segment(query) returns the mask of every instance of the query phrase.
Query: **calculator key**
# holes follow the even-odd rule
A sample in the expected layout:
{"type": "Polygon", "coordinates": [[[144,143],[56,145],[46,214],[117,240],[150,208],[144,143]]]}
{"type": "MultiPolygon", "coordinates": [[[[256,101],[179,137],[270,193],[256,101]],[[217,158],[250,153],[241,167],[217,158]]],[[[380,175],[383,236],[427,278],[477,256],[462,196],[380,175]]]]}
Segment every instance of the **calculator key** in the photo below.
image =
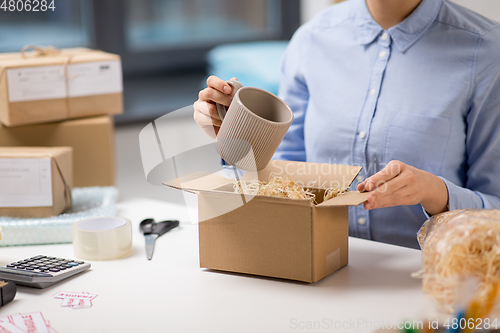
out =
{"type": "Polygon", "coordinates": [[[56,257],[47,257],[45,258],[52,259],[56,259],[56,257]]]}
{"type": "Polygon", "coordinates": [[[61,271],[57,268],[50,268],[49,271],[54,272],[58,272],[61,271]]]}
{"type": "Polygon", "coordinates": [[[40,269],[38,270],[44,271],[49,270],[49,267],[43,266],[38,268],[40,269]]]}
{"type": "Polygon", "coordinates": [[[31,265],[32,268],[37,269],[41,266],[38,265],[31,265]]]}
{"type": "Polygon", "coordinates": [[[84,264],[86,262],[82,261],[75,260],[76,263],[80,264],[84,264]]]}
{"type": "Polygon", "coordinates": [[[14,268],[16,266],[12,264],[8,264],[6,267],[10,268],[14,268]]]}
{"type": "Polygon", "coordinates": [[[31,270],[29,271],[36,269],[32,267],[26,267],[26,270],[31,270]]]}
{"type": "Polygon", "coordinates": [[[42,255],[38,255],[38,256],[31,257],[30,259],[34,259],[35,260],[46,257],[42,255]]]}
{"type": "Polygon", "coordinates": [[[73,266],[78,266],[79,264],[75,262],[71,262],[67,264],[73,266]]]}
{"type": "Polygon", "coordinates": [[[64,266],[58,266],[55,268],[61,269],[59,270],[64,270],[68,267],[64,266]]]}
{"type": "Polygon", "coordinates": [[[57,265],[49,264],[47,265],[46,266],[46,267],[51,268],[57,267],[55,266],[57,265]]]}

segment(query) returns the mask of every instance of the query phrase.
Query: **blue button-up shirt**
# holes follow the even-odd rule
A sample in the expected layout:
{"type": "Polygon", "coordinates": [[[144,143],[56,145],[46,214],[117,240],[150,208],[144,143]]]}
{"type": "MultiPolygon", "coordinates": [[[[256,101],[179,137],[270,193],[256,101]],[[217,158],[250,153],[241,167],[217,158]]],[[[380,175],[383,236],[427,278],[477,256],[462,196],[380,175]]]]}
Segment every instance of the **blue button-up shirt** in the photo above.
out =
{"type": "MultiPolygon", "coordinates": [[[[282,62],[280,95],[294,111],[295,120],[275,156],[276,159],[355,165],[364,167],[353,186],[379,171],[391,160],[398,160],[441,177],[447,184],[450,210],[465,208],[500,208],[500,24],[453,3],[441,0],[423,0],[413,13],[397,26],[384,30],[373,20],[364,0],[352,0],[330,7],[298,30],[291,41],[282,62]]],[[[368,211],[361,206],[350,208],[349,229],[352,236],[417,248],[416,233],[427,217],[421,205],[385,208],[368,211]]]]}

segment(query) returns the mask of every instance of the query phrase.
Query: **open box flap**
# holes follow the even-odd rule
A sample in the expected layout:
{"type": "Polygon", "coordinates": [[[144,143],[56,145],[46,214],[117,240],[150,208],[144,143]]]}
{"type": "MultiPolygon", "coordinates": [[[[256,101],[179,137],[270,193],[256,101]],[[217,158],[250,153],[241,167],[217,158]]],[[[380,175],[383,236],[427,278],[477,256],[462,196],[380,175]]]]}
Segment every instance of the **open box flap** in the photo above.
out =
{"type": "Polygon", "coordinates": [[[175,188],[191,192],[204,191],[212,191],[217,188],[221,187],[230,183],[232,183],[232,180],[222,176],[215,174],[211,174],[204,172],[196,172],[188,175],[172,179],[163,183],[164,185],[175,188]]]}
{"type": "MultiPolygon", "coordinates": [[[[311,188],[321,188],[325,189],[331,187],[348,188],[360,172],[362,168],[359,166],[337,165],[333,164],[313,163],[273,160],[262,170],[257,172],[259,181],[268,181],[271,174],[284,175],[288,176],[301,186],[311,188]]],[[[251,172],[244,175],[241,179],[246,181],[255,179],[255,172],[251,172]]]]}
{"type": "Polygon", "coordinates": [[[328,200],[323,202],[318,205],[318,207],[337,206],[356,206],[367,201],[368,196],[370,192],[363,192],[363,193],[356,191],[351,191],[328,200]]]}

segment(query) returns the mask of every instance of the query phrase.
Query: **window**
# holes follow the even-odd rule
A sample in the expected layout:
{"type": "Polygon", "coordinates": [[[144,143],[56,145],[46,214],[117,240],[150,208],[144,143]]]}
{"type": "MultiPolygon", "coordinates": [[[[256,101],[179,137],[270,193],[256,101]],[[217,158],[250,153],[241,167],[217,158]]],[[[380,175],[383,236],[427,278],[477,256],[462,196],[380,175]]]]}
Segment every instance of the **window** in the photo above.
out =
{"type": "Polygon", "coordinates": [[[200,88],[206,73],[206,53],[215,46],[226,43],[265,40],[288,40],[300,24],[300,0],[86,0],[54,0],[56,10],[43,12],[13,12],[0,10],[0,52],[17,52],[26,44],[49,45],[60,48],[77,47],[91,47],[118,54],[122,57],[125,88],[125,114],[117,117],[117,121],[147,120],[192,103],[200,88]]]}
{"type": "Polygon", "coordinates": [[[196,44],[207,44],[229,40],[256,38],[267,38],[271,36],[279,36],[281,16],[279,9],[279,1],[273,0],[255,0],[251,1],[229,0],[128,0],[126,11],[126,44],[129,49],[138,50],[162,48],[196,44]]]}
{"type": "Polygon", "coordinates": [[[52,11],[51,10],[35,12],[31,11],[8,11],[0,10],[0,48],[0,52],[19,52],[26,44],[49,45],[60,48],[87,46],[92,46],[92,26],[91,28],[92,17],[91,2],[82,0],[66,0],[62,1],[55,1],[56,10],[52,11]]]}
{"type": "Polygon", "coordinates": [[[205,53],[215,46],[223,43],[275,39],[289,39],[300,23],[300,0],[131,0],[94,0],[94,15],[96,19],[96,41],[98,47],[121,55],[126,74],[190,69],[205,67],[205,53]]]}

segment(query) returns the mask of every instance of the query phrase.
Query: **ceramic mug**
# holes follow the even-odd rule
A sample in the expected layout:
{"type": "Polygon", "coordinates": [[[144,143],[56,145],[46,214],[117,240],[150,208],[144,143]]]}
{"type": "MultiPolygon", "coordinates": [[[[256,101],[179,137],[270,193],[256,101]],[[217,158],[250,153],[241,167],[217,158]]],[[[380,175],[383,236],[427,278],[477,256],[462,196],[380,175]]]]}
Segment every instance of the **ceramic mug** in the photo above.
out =
{"type": "Polygon", "coordinates": [[[237,81],[227,81],[227,83],[234,87],[236,92],[228,110],[222,104],[217,104],[217,108],[222,124],[217,136],[218,150],[221,157],[228,163],[240,169],[250,171],[262,170],[270,161],[283,139],[293,120],[293,112],[283,100],[271,93],[261,89],[252,87],[244,87],[237,81]]]}

